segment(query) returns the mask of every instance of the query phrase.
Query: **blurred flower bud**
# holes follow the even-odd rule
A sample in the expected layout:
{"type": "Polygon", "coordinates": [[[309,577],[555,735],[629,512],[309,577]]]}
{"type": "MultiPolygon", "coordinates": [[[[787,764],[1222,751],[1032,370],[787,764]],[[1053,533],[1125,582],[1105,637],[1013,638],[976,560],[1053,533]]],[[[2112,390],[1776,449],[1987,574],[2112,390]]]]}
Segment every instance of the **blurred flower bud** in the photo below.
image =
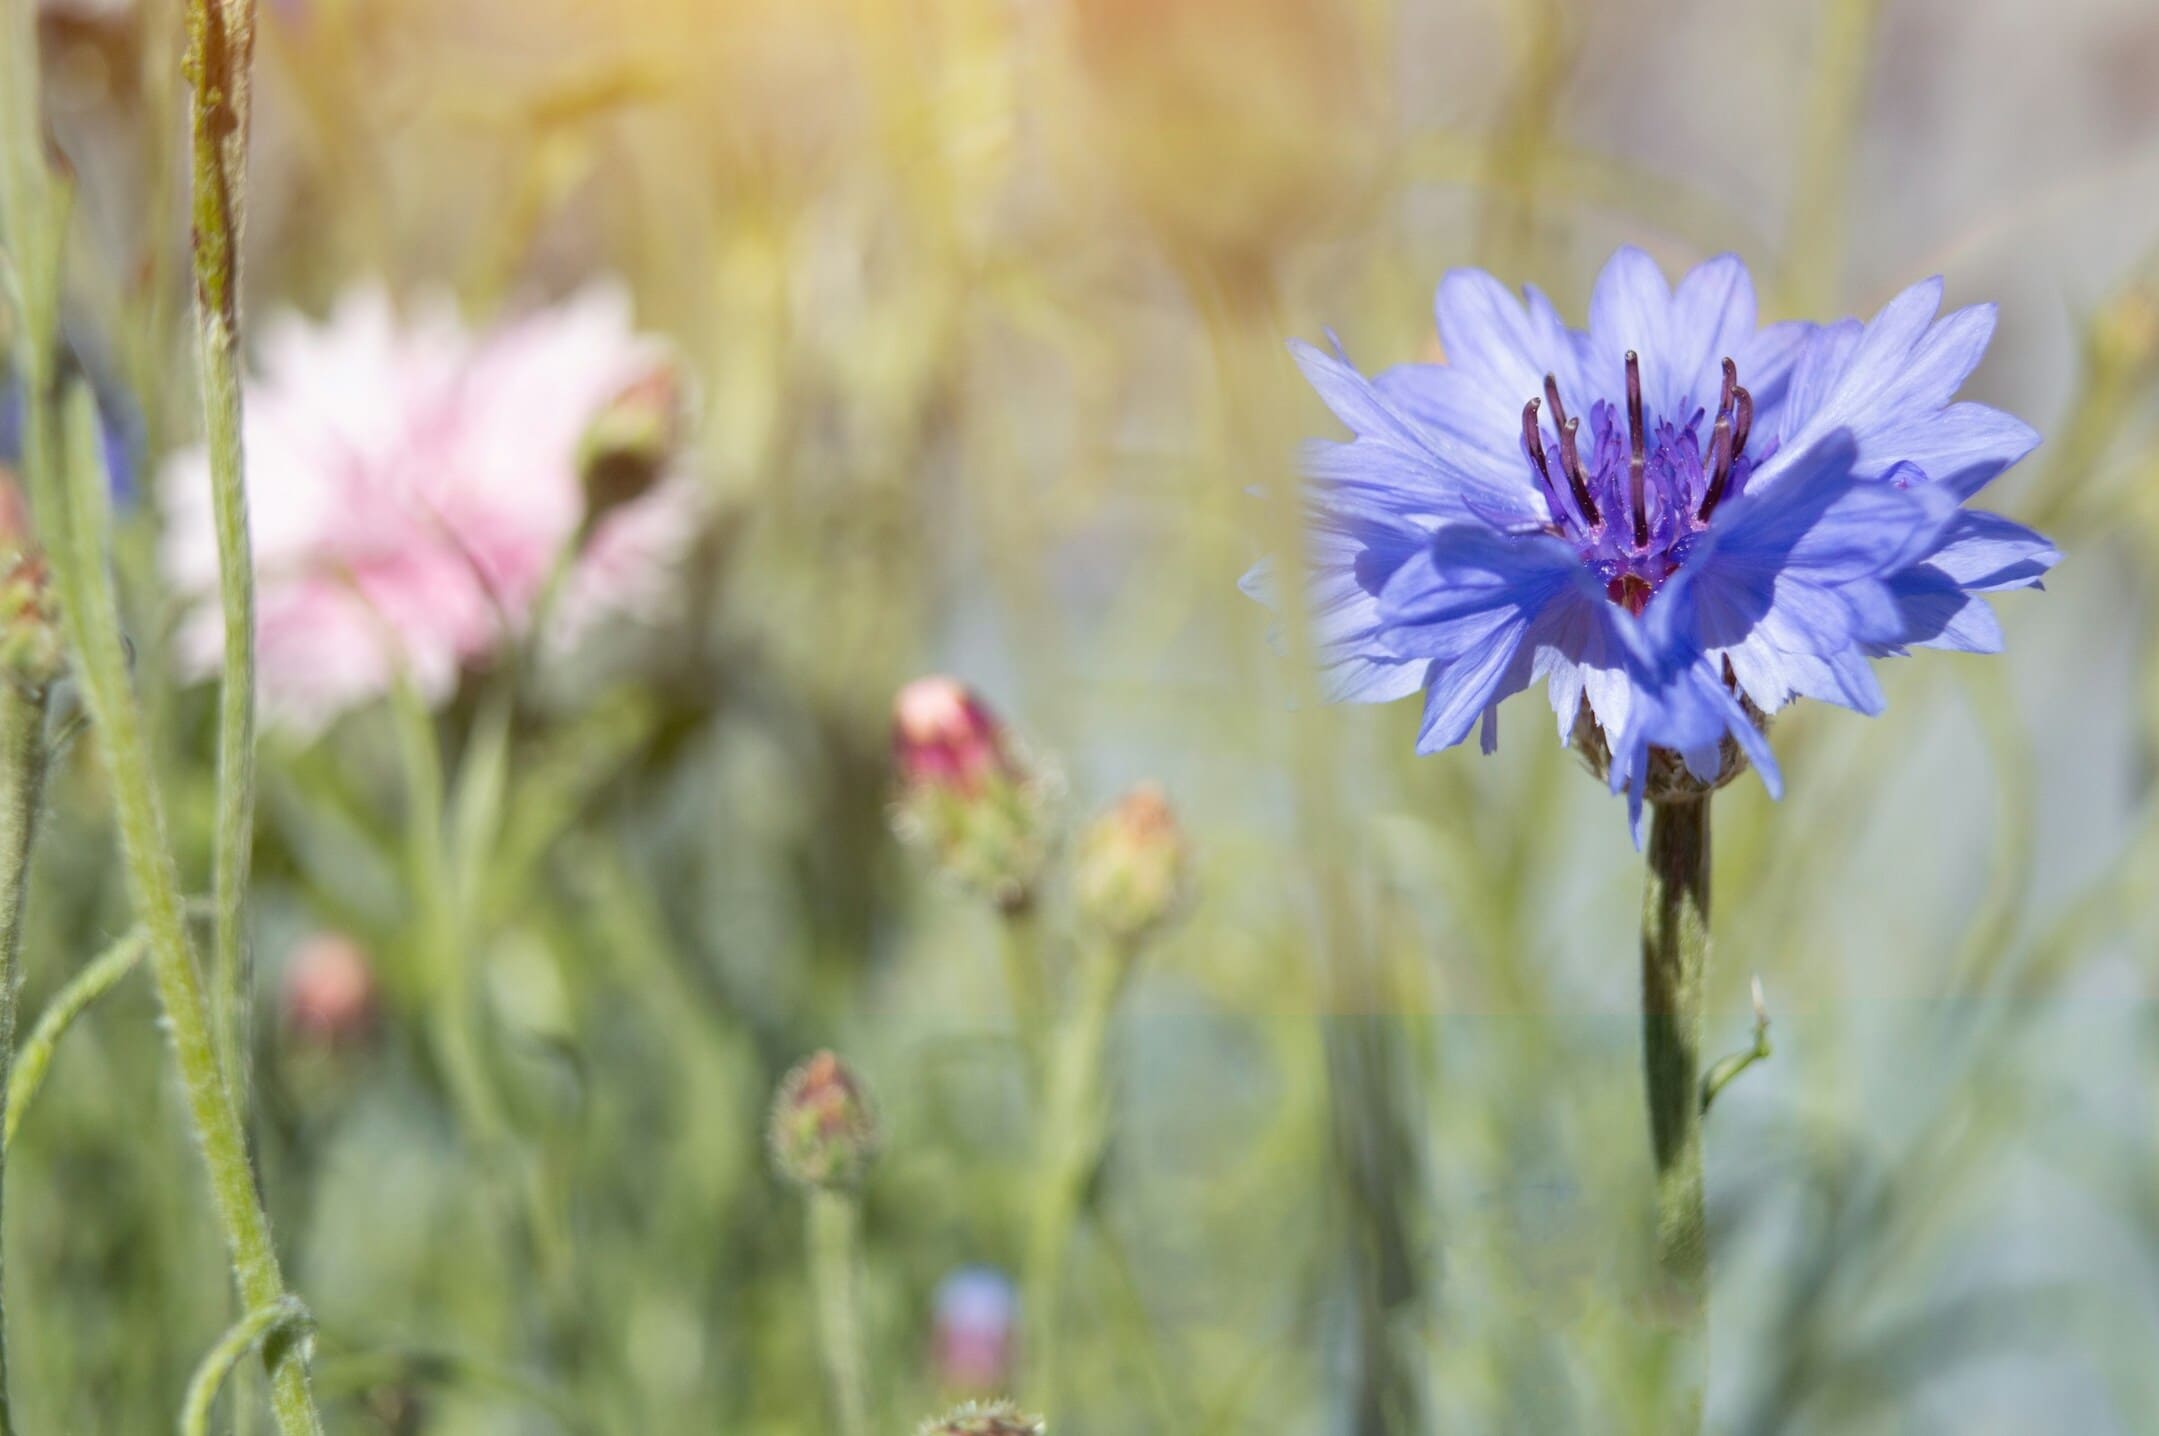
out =
{"type": "Polygon", "coordinates": [[[894,707],[894,760],[902,783],[910,787],[925,784],[973,793],[993,776],[1014,776],[1014,768],[1005,752],[1003,726],[977,695],[953,678],[935,675],[915,680],[899,690],[894,707]]]}
{"type": "Polygon", "coordinates": [[[866,1091],[852,1070],[830,1051],[819,1051],[789,1072],[779,1087],[771,1115],[769,1139],[776,1164],[787,1178],[807,1188],[851,1189],[860,1185],[878,1148],[879,1136],[866,1091]]]}
{"type": "Polygon", "coordinates": [[[1046,1427],[1041,1419],[1024,1415],[1012,1403],[1000,1401],[991,1404],[965,1403],[943,1416],[924,1423],[918,1430],[918,1436],[1046,1436],[1046,1427]]]}
{"type": "Polygon", "coordinates": [[[1074,860],[1074,889],[1080,912],[1087,921],[1121,941],[1135,941],[1177,915],[1188,893],[1190,856],[1187,840],[1161,786],[1151,781],[1134,786],[1081,834],[1074,860]]]}
{"type": "Polygon", "coordinates": [[[684,427],[684,405],[680,371],[673,363],[662,363],[622,389],[600,409],[579,440],[577,465],[585,496],[584,530],[588,534],[615,510],[642,498],[655,486],[681,445],[684,427]]]}
{"type": "Polygon", "coordinates": [[[933,1355],[937,1383],[949,1391],[986,1393],[1004,1388],[1013,1368],[1018,1294],[1006,1274],[988,1266],[967,1266],[951,1272],[938,1284],[933,1301],[933,1355]]]}
{"type": "Polygon", "coordinates": [[[893,825],[903,839],[928,851],[944,874],[1012,912],[1030,902],[1047,859],[1054,828],[1055,784],[1047,774],[1017,756],[1002,724],[976,694],[951,677],[931,676],[907,684],[895,698],[893,749],[898,786],[893,825]]]}
{"type": "Polygon", "coordinates": [[[0,671],[31,690],[44,690],[60,675],[64,660],[48,566],[32,537],[29,515],[20,490],[7,468],[0,464],[0,671]]]}
{"type": "Polygon", "coordinates": [[[293,954],[286,969],[283,988],[283,1014],[287,1030],[305,1043],[325,1047],[345,1047],[363,1040],[373,1029],[376,1013],[376,984],[367,954],[359,944],[345,935],[325,932],[307,938],[293,954]]]}

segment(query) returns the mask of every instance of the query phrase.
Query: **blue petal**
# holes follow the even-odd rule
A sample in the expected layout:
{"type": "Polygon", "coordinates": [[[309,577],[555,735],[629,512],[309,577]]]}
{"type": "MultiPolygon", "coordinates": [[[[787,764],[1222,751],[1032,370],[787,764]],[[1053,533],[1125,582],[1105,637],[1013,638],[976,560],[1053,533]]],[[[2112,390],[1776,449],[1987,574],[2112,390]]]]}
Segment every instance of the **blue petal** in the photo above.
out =
{"type": "Polygon", "coordinates": [[[1783,442],[1752,483],[1776,482],[1808,448],[1840,432],[1850,435],[1855,450],[1854,469],[1863,477],[1878,477],[1900,462],[1912,463],[1959,497],[1967,497],[2034,448],[2039,436],[2015,418],[1978,404],[1951,404],[1951,399],[1981,358],[1994,330],[1996,315],[1992,305],[1973,306],[1934,320],[1943,289],[1938,277],[1908,288],[1863,327],[1847,322],[1820,330],[1799,363],[1777,424],[1783,442]]]}
{"type": "Polygon", "coordinates": [[[1591,300],[1588,362],[1600,392],[1615,395],[1627,350],[1637,352],[1646,409],[1676,420],[1695,405],[1714,404],[1725,356],[1741,364],[1744,382],[1762,389],[1756,398],[1777,399],[1803,330],[1759,331],[1752,278],[1736,255],[1717,256],[1692,270],[1671,290],[1657,264],[1643,251],[1629,247],[1616,251],[1598,278],[1591,300]]]}
{"type": "Polygon", "coordinates": [[[1493,425],[1501,436],[1515,432],[1523,403],[1540,393],[1545,374],[1555,374],[1565,390],[1574,390],[1579,380],[1576,340],[1554,308],[1536,290],[1529,290],[1526,304],[1491,275],[1480,270],[1458,269],[1445,274],[1435,296],[1435,318],[1449,367],[1466,377],[1467,391],[1484,405],[1477,426],[1493,425]]]}
{"type": "Polygon", "coordinates": [[[1426,754],[1462,741],[1489,706],[1528,683],[1534,652],[1525,654],[1524,638],[1548,607],[1583,581],[1580,560],[1567,545],[1552,539],[1507,537],[1474,524],[1441,527],[1421,552],[1400,567],[1379,597],[1380,647],[1400,658],[1431,662],[1425,715],[1417,749],[1426,754]]]}
{"type": "Polygon", "coordinates": [[[1956,580],[1930,564],[1916,566],[1894,577],[1888,584],[1897,604],[1897,628],[1889,642],[1898,648],[1913,645],[1976,653],[1997,653],[2004,647],[2000,624],[1985,600],[1967,592],[1956,580]]]}
{"type": "Polygon", "coordinates": [[[1338,482],[1356,482],[1405,495],[1403,508],[1432,513],[1463,513],[1463,496],[1474,495],[1482,509],[1511,512],[1525,518],[1539,516],[1540,508],[1525,461],[1506,474],[1498,471],[1454,431],[1422,422],[1402,410],[1349,363],[1299,340],[1288,345],[1300,368],[1332,412],[1358,436],[1354,445],[1307,446],[1306,459],[1316,477],[1338,482]]]}
{"type": "Polygon", "coordinates": [[[2060,553],[2046,537],[1996,514],[1961,509],[1951,521],[1942,543],[1926,561],[1969,591],[1988,591],[2033,586],[2059,561],[2060,553]]]}

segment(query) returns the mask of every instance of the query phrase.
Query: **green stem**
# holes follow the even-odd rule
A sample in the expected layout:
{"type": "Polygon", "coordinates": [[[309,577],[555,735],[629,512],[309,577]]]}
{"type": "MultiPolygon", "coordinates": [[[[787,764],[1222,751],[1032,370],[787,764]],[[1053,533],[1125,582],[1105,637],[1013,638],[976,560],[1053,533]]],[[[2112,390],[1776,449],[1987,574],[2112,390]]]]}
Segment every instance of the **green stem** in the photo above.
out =
{"type": "Polygon", "coordinates": [[[820,1337],[840,1436],[867,1436],[870,1430],[858,1290],[859,1209],[853,1193],[817,1189],[809,1194],[807,1224],[809,1256],[820,1337]]]}
{"type": "Polygon", "coordinates": [[[1692,1412],[1687,1427],[1698,1427],[1705,1378],[1708,1257],[1701,1130],[1703,1006],[1710,933],[1710,803],[1706,795],[1696,800],[1655,804],[1649,839],[1641,943],[1644,1058],[1653,1157],[1656,1169],[1658,1308],[1680,1339],[1684,1405],[1692,1412]]]}
{"type": "MultiPolygon", "coordinates": [[[[216,1049],[246,1137],[251,1105],[253,962],[245,924],[255,809],[256,628],[254,574],[244,467],[240,355],[240,295],[255,16],[255,0],[186,0],[188,108],[192,156],[190,237],[198,366],[218,562],[222,629],[213,843],[213,922],[210,977],[211,1013],[216,1049]]],[[[243,1380],[234,1400],[236,1432],[250,1425],[252,1383],[243,1380]]]]}
{"type": "Polygon", "coordinates": [[[247,60],[253,33],[253,0],[189,0],[191,123],[194,151],[194,223],[192,231],[198,359],[219,570],[223,649],[218,725],[212,981],[219,1054],[244,1113],[249,1102],[252,965],[244,928],[244,902],[250,866],[255,798],[255,593],[244,467],[239,349],[239,262],[247,135],[247,60]]]}
{"type": "Polygon", "coordinates": [[[1031,905],[1004,911],[1000,925],[1000,945],[1008,992],[1021,1047],[1031,1097],[1039,1098],[1043,1082],[1048,1007],[1039,918],[1031,905]]]}
{"type": "Polygon", "coordinates": [[[224,1335],[200,1363],[187,1388],[180,1425],[181,1436],[207,1436],[210,1412],[222,1385],[241,1360],[259,1344],[268,1347],[282,1338],[288,1345],[304,1341],[311,1322],[303,1304],[289,1296],[245,1314],[224,1335]]]}
{"type": "Polygon", "coordinates": [[[428,1031],[451,1099],[473,1140],[489,1158],[502,1155],[509,1144],[506,1118],[486,1069],[479,1036],[476,978],[452,884],[452,858],[444,833],[445,787],[433,720],[401,667],[393,682],[391,705],[406,785],[406,849],[417,924],[420,969],[429,988],[428,1031]]]}
{"type": "MultiPolygon", "coordinates": [[[[250,1165],[240,1113],[218,1057],[207,997],[188,937],[178,878],[152,773],[140,707],[130,685],[117,600],[104,557],[108,502],[96,411],[87,390],[76,384],[67,397],[64,433],[65,482],[52,463],[32,464],[33,502],[50,538],[56,527],[66,540],[53,545],[54,578],[84,694],[108,769],[125,863],[143,925],[150,936],[152,963],[182,1086],[209,1173],[214,1206],[226,1236],[241,1300],[249,1310],[267,1307],[288,1294],[250,1165]]],[[[320,1431],[301,1351],[289,1344],[272,1352],[273,1409],[285,1436],[312,1436],[320,1431]]],[[[33,430],[46,422],[33,404],[27,416],[33,430]]]]}
{"type": "Polygon", "coordinates": [[[1055,1409],[1059,1382],[1059,1328],[1065,1258],[1086,1192],[1106,1139],[1108,1105],[1100,1074],[1110,1025],[1131,959],[1128,950],[1107,945],[1090,953],[1083,967],[1080,1000],[1069,1022],[1058,1032],[1048,1077],[1047,1108],[1039,1127],[1045,1149],[1025,1260],[1024,1289],[1031,1312],[1032,1400],[1047,1409],[1055,1409]]]}
{"type": "MultiPolygon", "coordinates": [[[[27,689],[10,676],[0,673],[0,1110],[7,1105],[16,1020],[19,968],[27,881],[46,765],[46,692],[42,685],[27,689]]],[[[8,1392],[4,1303],[0,1303],[0,1436],[10,1436],[14,1429],[8,1392]]],[[[0,1146],[0,1181],[4,1181],[4,1146],[0,1146]]]]}
{"type": "Polygon", "coordinates": [[[40,1089],[62,1036],[84,1011],[139,964],[147,945],[146,935],[138,927],[87,964],[48,1004],[22,1046],[6,1089],[4,1130],[0,1130],[0,1151],[11,1148],[22,1120],[40,1089]]]}

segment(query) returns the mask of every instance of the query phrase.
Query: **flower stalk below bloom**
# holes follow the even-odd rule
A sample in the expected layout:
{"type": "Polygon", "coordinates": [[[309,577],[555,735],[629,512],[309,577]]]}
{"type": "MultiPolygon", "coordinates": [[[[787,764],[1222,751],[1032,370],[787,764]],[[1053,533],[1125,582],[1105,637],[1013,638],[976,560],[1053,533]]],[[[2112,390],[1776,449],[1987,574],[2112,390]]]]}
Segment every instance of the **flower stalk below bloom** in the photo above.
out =
{"type": "Polygon", "coordinates": [[[1040,1127],[1044,1147],[1026,1255],[1024,1290],[1028,1310],[1033,1394],[1045,1409],[1056,1410],[1059,1375],[1059,1320],[1065,1258],[1090,1179],[1100,1159],[1108,1131],[1108,1099],[1102,1083],[1102,1064],[1111,1022],[1133,960],[1133,949],[1122,943],[1102,943],[1086,956],[1080,976],[1080,995],[1070,1018],[1059,1028],[1049,1060],[1047,1104],[1040,1127]]]}
{"type": "Polygon", "coordinates": [[[1706,1348],[1708,1258],[1702,1141],[1701,1062],[1704,993],[1709,952],[1710,798],[1655,803],[1650,828],[1641,939],[1644,1058],[1651,1141],[1656,1171],[1656,1306],[1680,1341],[1694,1348],[1679,1358],[1688,1364],[1685,1401],[1698,1423],[1706,1348]]]}
{"type": "Polygon", "coordinates": [[[845,1188],[818,1188],[808,1193],[808,1248],[820,1340],[840,1436],[870,1436],[859,1300],[859,1210],[856,1194],[845,1188]]]}

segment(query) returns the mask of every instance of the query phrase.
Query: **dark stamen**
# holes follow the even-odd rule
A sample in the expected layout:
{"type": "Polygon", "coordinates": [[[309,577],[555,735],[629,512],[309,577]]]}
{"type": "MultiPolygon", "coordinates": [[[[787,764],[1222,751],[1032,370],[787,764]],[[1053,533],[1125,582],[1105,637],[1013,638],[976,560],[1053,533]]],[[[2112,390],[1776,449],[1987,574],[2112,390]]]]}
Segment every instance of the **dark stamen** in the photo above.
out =
{"type": "Polygon", "coordinates": [[[1556,509],[1557,494],[1551,474],[1538,420],[1540,401],[1533,398],[1526,403],[1522,416],[1523,438],[1541,480],[1556,509]]]}
{"type": "Polygon", "coordinates": [[[1556,428],[1563,429],[1568,421],[1568,416],[1560,397],[1556,380],[1556,374],[1548,372],[1544,378],[1544,393],[1553,413],[1556,428]]]}
{"type": "Polygon", "coordinates": [[[1547,457],[1538,421],[1540,401],[1533,398],[1526,403],[1522,416],[1522,425],[1524,442],[1539,473],[1549,481],[1547,457]]]}
{"type": "Polygon", "coordinates": [[[1698,519],[1706,523],[1722,497],[1730,476],[1733,454],[1733,427],[1730,413],[1720,412],[1715,421],[1712,440],[1712,475],[1697,515],[1698,519]]]}
{"type": "Polygon", "coordinates": [[[1730,474],[1735,449],[1732,416],[1735,394],[1745,392],[1737,386],[1736,364],[1727,356],[1723,361],[1723,376],[1711,447],[1711,472],[1702,503],[1697,510],[1697,519],[1706,523],[1724,493],[1730,474]]]}
{"type": "Polygon", "coordinates": [[[1733,394],[1736,411],[1734,426],[1734,452],[1736,456],[1744,453],[1753,418],[1753,403],[1750,392],[1744,386],[1735,386],[1733,394]]]}
{"type": "Polygon", "coordinates": [[[1646,549],[1648,542],[1645,484],[1646,452],[1641,388],[1638,355],[1630,349],[1625,355],[1627,404],[1630,442],[1629,475],[1629,495],[1632,508],[1635,546],[1639,549],[1646,549]]]}
{"type": "Polygon", "coordinates": [[[1559,432],[1563,463],[1568,473],[1572,493],[1587,524],[1594,529],[1601,521],[1598,508],[1591,495],[1588,485],[1586,472],[1579,454],[1577,438],[1581,419],[1577,416],[1568,419],[1559,432]]]}

